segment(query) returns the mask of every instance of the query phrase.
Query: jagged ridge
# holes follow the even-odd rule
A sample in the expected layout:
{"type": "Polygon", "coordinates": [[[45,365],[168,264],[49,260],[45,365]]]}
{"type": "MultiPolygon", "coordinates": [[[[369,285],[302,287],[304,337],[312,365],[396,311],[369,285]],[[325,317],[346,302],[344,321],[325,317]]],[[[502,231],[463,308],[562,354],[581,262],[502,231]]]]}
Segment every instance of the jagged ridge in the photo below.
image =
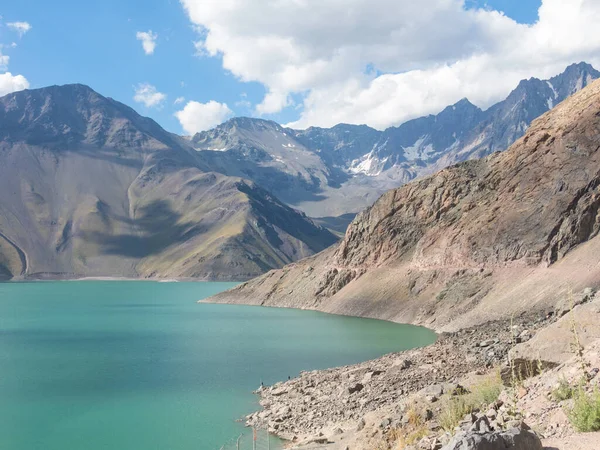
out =
{"type": "Polygon", "coordinates": [[[527,134],[506,152],[447,168],[432,176],[386,193],[372,206],[357,216],[339,245],[316,256],[268,274],[213,299],[228,302],[248,302],[282,306],[310,307],[327,311],[422,323],[438,328],[456,327],[460,321],[476,322],[496,309],[495,318],[551,303],[570,283],[576,290],[579,284],[600,284],[600,273],[594,264],[585,274],[580,268],[594,260],[598,242],[600,195],[600,82],[597,81],[533,123],[527,134]],[[520,296],[515,296],[514,287],[521,286],[520,296]],[[575,270],[569,264],[578,258],[575,270]]]}

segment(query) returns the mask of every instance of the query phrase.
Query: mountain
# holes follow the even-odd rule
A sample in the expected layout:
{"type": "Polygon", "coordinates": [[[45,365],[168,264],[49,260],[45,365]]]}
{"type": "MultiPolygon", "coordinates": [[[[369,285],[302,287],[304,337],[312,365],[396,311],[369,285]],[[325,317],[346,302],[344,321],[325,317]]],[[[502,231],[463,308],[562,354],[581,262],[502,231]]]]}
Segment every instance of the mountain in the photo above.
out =
{"type": "Polygon", "coordinates": [[[188,141],[164,130],[152,120],[140,116],[131,108],[105,97],[82,85],[67,85],[17,92],[0,98],[0,270],[0,277],[51,278],[90,276],[147,277],[189,277],[207,279],[247,279],[324,249],[336,240],[332,234],[316,225],[302,214],[288,207],[253,182],[212,172],[209,165],[188,141]]]}
{"type": "Polygon", "coordinates": [[[234,119],[210,131],[197,134],[193,139],[195,148],[206,154],[214,170],[224,173],[249,178],[273,192],[284,201],[314,217],[337,216],[357,212],[370,205],[384,192],[419,177],[430,174],[444,167],[469,159],[482,157],[507,148],[525,133],[532,121],[599,77],[600,73],[586,63],[572,64],[561,74],[548,80],[531,79],[522,81],[506,99],[484,111],[464,99],[446,108],[438,114],[415,119],[398,126],[379,131],[364,125],[360,126],[341,124],[329,129],[313,127],[303,130],[292,130],[264,120],[243,118],[234,119]]]}
{"type": "Polygon", "coordinates": [[[317,195],[322,186],[338,186],[344,175],[340,170],[326,164],[317,154],[305,147],[277,123],[260,119],[234,118],[212,130],[196,134],[191,141],[195,149],[201,152],[203,158],[215,171],[231,176],[246,177],[273,192],[284,201],[293,204],[302,196],[317,195]]]}
{"type": "Polygon", "coordinates": [[[358,215],[341,242],[317,255],[267,274],[211,299],[217,301],[318,309],[329,312],[416,323],[444,331],[487,322],[491,316],[500,319],[527,312],[552,311],[558,299],[564,299],[569,291],[600,286],[600,274],[597,257],[600,247],[600,81],[596,81],[533,122],[526,132],[508,151],[455,165],[386,193],[375,204],[358,215]]]}

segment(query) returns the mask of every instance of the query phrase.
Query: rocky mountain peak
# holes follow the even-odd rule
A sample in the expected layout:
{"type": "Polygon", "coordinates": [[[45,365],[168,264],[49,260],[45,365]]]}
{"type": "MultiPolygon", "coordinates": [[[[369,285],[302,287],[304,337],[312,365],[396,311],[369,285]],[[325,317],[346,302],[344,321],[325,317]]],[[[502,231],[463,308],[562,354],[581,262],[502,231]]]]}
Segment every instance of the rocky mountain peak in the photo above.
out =
{"type": "Polygon", "coordinates": [[[584,62],[568,66],[565,71],[561,74],[551,78],[548,81],[549,86],[551,87],[558,101],[561,101],[572,95],[585,87],[594,80],[600,78],[600,72],[593,68],[591,65],[584,62]]]}
{"type": "Polygon", "coordinates": [[[225,122],[210,130],[200,132],[193,136],[191,141],[196,148],[203,150],[229,150],[238,147],[253,147],[260,148],[261,144],[255,145],[249,141],[260,141],[260,136],[266,133],[275,133],[282,134],[286,132],[279,124],[273,121],[263,119],[246,117],[235,117],[225,122]]]}
{"type": "Polygon", "coordinates": [[[479,110],[481,109],[472,103],[471,103],[469,99],[465,97],[460,100],[450,107],[454,109],[455,110],[479,110]]]}
{"type": "MultiPolygon", "coordinates": [[[[71,278],[80,276],[179,277],[214,279],[246,279],[319,251],[336,241],[335,237],[251,182],[243,181],[243,173],[227,176],[202,152],[194,151],[187,141],[164,130],[152,120],[141,116],[132,109],[83,85],[68,85],[22,91],[0,98],[0,277],[71,278]]],[[[233,160],[226,160],[224,166],[231,169],[233,160]]]]}
{"type": "Polygon", "coordinates": [[[89,87],[81,84],[70,84],[16,92],[0,98],[0,121],[2,125],[0,139],[11,141],[24,141],[35,144],[70,146],[83,142],[97,146],[113,147],[176,146],[177,138],[164,130],[153,120],[141,116],[131,108],[110,98],[104,97],[89,87]]]}
{"type": "Polygon", "coordinates": [[[237,130],[243,130],[255,132],[257,131],[274,130],[281,131],[282,129],[281,125],[273,121],[258,118],[244,117],[233,117],[217,127],[225,131],[231,132],[237,130]]]}
{"type": "Polygon", "coordinates": [[[447,107],[435,117],[437,122],[442,122],[440,123],[448,122],[455,124],[467,122],[471,122],[474,120],[478,120],[482,112],[480,108],[471,103],[467,98],[464,98],[453,105],[447,107]]]}

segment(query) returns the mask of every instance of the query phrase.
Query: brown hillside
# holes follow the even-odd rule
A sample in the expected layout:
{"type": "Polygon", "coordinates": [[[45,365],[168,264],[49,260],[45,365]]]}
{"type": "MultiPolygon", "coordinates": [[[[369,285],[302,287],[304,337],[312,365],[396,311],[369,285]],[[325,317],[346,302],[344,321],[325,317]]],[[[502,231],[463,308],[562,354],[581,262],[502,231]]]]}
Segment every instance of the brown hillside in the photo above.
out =
{"type": "Polygon", "coordinates": [[[237,302],[318,309],[325,311],[424,324],[437,329],[449,329],[530,310],[547,308],[567,289],[600,284],[599,250],[600,162],[600,82],[595,82],[534,122],[526,135],[505,152],[445,169],[432,176],[385,193],[374,205],[357,216],[340,244],[313,257],[272,272],[212,299],[221,302],[237,302]]]}

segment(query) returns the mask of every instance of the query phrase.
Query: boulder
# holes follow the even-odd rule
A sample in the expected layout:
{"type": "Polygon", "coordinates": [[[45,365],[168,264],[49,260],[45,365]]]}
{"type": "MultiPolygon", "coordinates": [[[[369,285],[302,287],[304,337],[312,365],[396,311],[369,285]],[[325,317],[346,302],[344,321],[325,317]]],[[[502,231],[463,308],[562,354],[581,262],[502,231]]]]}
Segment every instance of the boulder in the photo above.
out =
{"type": "Polygon", "coordinates": [[[440,384],[434,384],[436,385],[432,385],[428,386],[421,390],[421,393],[426,396],[434,396],[438,398],[442,396],[444,392],[444,387],[440,384]]]}
{"type": "Polygon", "coordinates": [[[351,394],[358,392],[360,392],[364,387],[364,385],[360,383],[356,383],[351,386],[348,387],[348,393],[351,394]]]}
{"type": "Polygon", "coordinates": [[[542,444],[538,436],[530,430],[514,428],[509,430],[500,432],[486,433],[469,432],[459,434],[447,445],[441,450],[505,450],[509,449],[516,450],[543,450],[542,444]]]}
{"type": "Polygon", "coordinates": [[[594,298],[595,292],[594,288],[587,288],[580,292],[566,297],[558,301],[555,307],[555,313],[557,317],[561,317],[571,311],[571,309],[582,304],[586,303],[594,298]]]}
{"type": "Polygon", "coordinates": [[[364,418],[361,418],[357,425],[356,430],[356,431],[360,431],[363,430],[366,424],[364,418]]]}
{"type": "Polygon", "coordinates": [[[580,344],[584,347],[600,338],[600,301],[595,297],[588,302],[574,307],[572,314],[566,314],[554,323],[537,332],[533,337],[526,342],[516,345],[509,353],[509,358],[514,366],[504,368],[501,375],[504,383],[509,386],[515,379],[521,380],[538,374],[540,370],[551,369],[566,362],[574,356],[573,349],[574,336],[572,329],[574,323],[577,330],[577,334],[580,344]]]}

